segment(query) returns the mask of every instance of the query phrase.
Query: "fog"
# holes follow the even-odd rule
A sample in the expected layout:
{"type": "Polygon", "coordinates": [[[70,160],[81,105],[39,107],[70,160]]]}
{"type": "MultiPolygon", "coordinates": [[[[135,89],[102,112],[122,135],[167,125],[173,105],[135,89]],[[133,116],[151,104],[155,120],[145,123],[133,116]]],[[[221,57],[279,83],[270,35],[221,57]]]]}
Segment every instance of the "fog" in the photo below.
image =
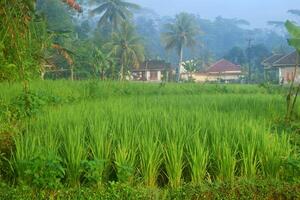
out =
{"type": "Polygon", "coordinates": [[[272,20],[272,21],[276,20],[281,21],[288,19],[294,19],[291,15],[286,12],[290,9],[299,9],[300,5],[299,0],[129,0],[146,8],[150,8],[160,15],[173,15],[182,11],[198,14],[202,17],[212,19],[218,16],[221,16],[227,18],[235,18],[244,19],[250,22],[252,27],[262,28],[267,26],[267,21],[272,20]]]}

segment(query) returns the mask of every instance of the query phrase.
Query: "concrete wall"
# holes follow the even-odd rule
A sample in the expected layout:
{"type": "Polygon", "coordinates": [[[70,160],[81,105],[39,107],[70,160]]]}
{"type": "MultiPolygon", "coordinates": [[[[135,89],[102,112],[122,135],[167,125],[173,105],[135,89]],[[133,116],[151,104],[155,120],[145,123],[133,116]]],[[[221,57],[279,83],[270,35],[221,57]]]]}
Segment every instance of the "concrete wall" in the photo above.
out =
{"type": "MultiPolygon", "coordinates": [[[[213,82],[217,81],[221,79],[226,81],[239,80],[240,76],[241,75],[227,75],[225,74],[221,75],[217,74],[213,74],[207,75],[209,74],[204,74],[194,73],[193,75],[192,73],[192,78],[197,82],[205,82],[209,81],[213,82]]],[[[188,80],[188,74],[183,74],[182,77],[183,80],[188,80]]]]}
{"type": "MultiPolygon", "coordinates": [[[[279,68],[279,82],[281,83],[283,79],[283,83],[286,84],[287,84],[292,81],[294,75],[295,69],[294,67],[283,67],[279,68]]],[[[296,75],[295,80],[297,83],[300,83],[300,67],[298,67],[296,75]]]]}

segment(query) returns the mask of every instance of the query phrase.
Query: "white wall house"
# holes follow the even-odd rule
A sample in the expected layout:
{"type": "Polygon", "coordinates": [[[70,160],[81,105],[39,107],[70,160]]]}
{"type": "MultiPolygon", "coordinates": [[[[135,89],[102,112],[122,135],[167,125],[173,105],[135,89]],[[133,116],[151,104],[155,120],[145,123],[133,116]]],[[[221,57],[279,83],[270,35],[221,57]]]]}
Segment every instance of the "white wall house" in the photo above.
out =
{"type": "Polygon", "coordinates": [[[162,81],[163,79],[167,79],[171,78],[174,72],[174,70],[172,70],[171,64],[166,62],[162,60],[147,60],[141,64],[139,68],[133,69],[131,71],[131,75],[133,80],[138,81],[158,82],[162,81]]]}
{"type": "Polygon", "coordinates": [[[243,76],[242,71],[240,65],[237,65],[231,62],[224,59],[221,59],[209,67],[208,70],[200,72],[196,72],[191,74],[183,73],[182,75],[182,79],[186,79],[187,80],[189,76],[197,82],[215,82],[219,81],[228,82],[236,82],[240,80],[243,76]]]}
{"type": "Polygon", "coordinates": [[[262,63],[265,67],[265,70],[277,70],[278,72],[279,83],[287,84],[291,82],[295,76],[295,82],[300,83],[300,67],[298,66],[295,72],[295,67],[297,64],[297,60],[298,54],[295,50],[294,52],[284,55],[279,54],[273,55],[262,62],[262,63]]]}

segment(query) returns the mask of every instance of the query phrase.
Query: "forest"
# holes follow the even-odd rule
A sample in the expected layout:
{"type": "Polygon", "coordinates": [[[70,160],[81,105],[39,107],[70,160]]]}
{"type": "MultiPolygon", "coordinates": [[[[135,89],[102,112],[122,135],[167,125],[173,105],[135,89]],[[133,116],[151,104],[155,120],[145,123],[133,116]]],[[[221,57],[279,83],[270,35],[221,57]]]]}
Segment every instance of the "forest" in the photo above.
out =
{"type": "MultiPolygon", "coordinates": [[[[161,16],[141,5],[121,0],[0,0],[0,200],[47,199],[53,200],[66,199],[134,199],[285,199],[300,199],[300,109],[299,98],[300,86],[299,79],[300,27],[295,20],[277,21],[270,19],[267,28],[254,28],[245,19],[217,17],[213,19],[206,19],[196,14],[181,12],[174,16],[161,16]],[[245,81],[235,82],[208,82],[198,83],[193,80],[182,80],[182,67],[189,73],[204,73],[213,63],[222,58],[239,65],[245,81]],[[277,71],[266,80],[264,60],[272,55],[289,55],[293,52],[296,56],[295,64],[290,67],[292,79],[285,83],[279,83],[277,71]],[[170,63],[172,74],[158,82],[131,81],[132,71],[141,69],[145,63],[152,60],[170,63]]],[[[300,17],[300,10],[286,10],[291,16],[300,17]]]]}
{"type": "MultiPolygon", "coordinates": [[[[32,51],[30,56],[23,56],[33,65],[30,69],[32,78],[43,77],[52,79],[56,77],[67,78],[85,79],[100,75],[104,79],[119,79],[120,68],[119,61],[123,59],[123,74],[127,73],[141,61],[154,59],[165,60],[176,66],[179,60],[175,48],[166,48],[166,42],[162,36],[164,32],[168,32],[168,24],[175,23],[178,18],[187,17],[196,32],[193,37],[193,45],[184,45],[183,60],[197,60],[197,70],[204,70],[217,59],[224,58],[241,65],[246,70],[250,64],[254,73],[253,82],[263,82],[263,67],[260,63],[273,53],[288,53],[292,50],[286,41],[288,36],[287,31],[282,31],[284,25],[279,22],[269,21],[271,29],[251,29],[249,22],[241,19],[229,19],[218,17],[213,20],[208,20],[192,14],[182,13],[174,17],[169,16],[161,17],[150,10],[144,9],[140,6],[132,4],[121,7],[121,13],[109,13],[101,18],[99,16],[104,13],[106,8],[96,7],[101,5],[101,1],[83,1],[81,5],[82,13],[70,9],[60,1],[54,0],[45,1],[39,0],[33,4],[35,10],[28,10],[27,16],[19,16],[29,20],[27,24],[17,24],[21,27],[7,27],[1,30],[2,37],[9,41],[13,36],[8,33],[14,29],[28,29],[29,38],[32,51]],[[132,47],[125,52],[111,52],[112,47],[118,48],[122,42],[116,38],[121,38],[128,43],[132,42],[132,47]],[[132,55],[127,55],[122,58],[120,54],[129,54],[132,49],[132,55]],[[33,56],[38,59],[30,61],[33,56]],[[113,32],[116,37],[111,37],[113,32]],[[51,71],[46,68],[51,67],[51,71]]],[[[16,59],[4,57],[0,60],[14,60],[14,62],[8,61],[8,65],[2,69],[0,79],[17,79],[16,73],[12,76],[16,59]]],[[[1,24],[4,28],[9,22],[11,13],[5,13],[6,18],[2,18],[1,24]]],[[[6,48],[17,44],[9,44],[2,40],[2,48],[6,48]]],[[[25,8],[21,7],[12,12],[23,12],[25,8]]]]}

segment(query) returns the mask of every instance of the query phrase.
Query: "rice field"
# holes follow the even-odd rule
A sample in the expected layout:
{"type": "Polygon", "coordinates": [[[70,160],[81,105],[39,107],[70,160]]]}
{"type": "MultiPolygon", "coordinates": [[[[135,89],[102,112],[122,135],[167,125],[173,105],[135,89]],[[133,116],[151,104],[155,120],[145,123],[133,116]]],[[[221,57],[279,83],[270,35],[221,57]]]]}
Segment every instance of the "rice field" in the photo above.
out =
{"type": "MultiPolygon", "coordinates": [[[[148,188],[159,188],[163,187],[178,188],[186,184],[197,186],[213,183],[225,183],[233,184],[241,179],[263,179],[286,180],[293,173],[285,166],[289,159],[299,159],[295,147],[291,142],[288,134],[281,130],[274,129],[274,121],[285,113],[285,101],[282,89],[275,87],[266,88],[257,86],[224,85],[170,84],[164,85],[135,83],[97,82],[79,82],[71,83],[66,81],[56,82],[46,81],[33,84],[32,89],[41,102],[40,110],[32,118],[22,120],[22,130],[14,134],[13,139],[14,143],[13,154],[10,159],[14,169],[13,176],[17,182],[39,187],[54,188],[65,186],[72,187],[82,185],[104,186],[109,182],[113,181],[130,185],[141,185],[148,188]]],[[[0,98],[4,102],[12,102],[20,90],[20,86],[2,84],[0,98]]]]}

